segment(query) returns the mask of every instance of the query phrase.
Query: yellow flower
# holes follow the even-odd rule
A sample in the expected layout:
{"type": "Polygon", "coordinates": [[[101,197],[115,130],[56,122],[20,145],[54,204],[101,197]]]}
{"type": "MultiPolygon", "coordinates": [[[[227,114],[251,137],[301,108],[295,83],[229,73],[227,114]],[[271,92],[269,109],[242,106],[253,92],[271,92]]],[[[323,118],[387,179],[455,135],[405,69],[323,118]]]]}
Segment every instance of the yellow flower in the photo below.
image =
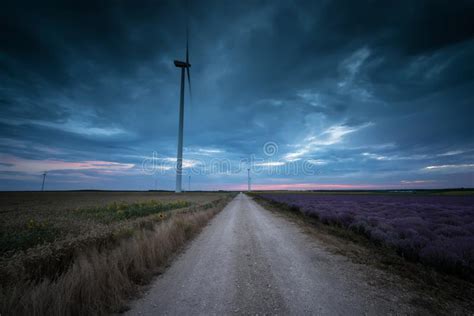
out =
{"type": "Polygon", "coordinates": [[[32,229],[43,226],[43,225],[46,226],[40,222],[35,221],[37,220],[31,219],[27,222],[26,226],[28,230],[29,229],[32,229]]]}

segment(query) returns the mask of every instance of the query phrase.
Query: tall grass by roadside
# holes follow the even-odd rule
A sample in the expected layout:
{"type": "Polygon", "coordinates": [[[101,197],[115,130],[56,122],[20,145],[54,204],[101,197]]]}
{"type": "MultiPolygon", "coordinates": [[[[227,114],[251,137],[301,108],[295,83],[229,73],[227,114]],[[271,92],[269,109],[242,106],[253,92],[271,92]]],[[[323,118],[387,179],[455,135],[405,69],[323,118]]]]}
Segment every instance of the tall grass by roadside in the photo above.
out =
{"type": "Polygon", "coordinates": [[[173,254],[191,238],[217,213],[226,205],[230,197],[183,211],[171,212],[167,219],[159,222],[142,220],[140,225],[122,236],[107,246],[97,245],[92,242],[78,252],[71,253],[69,263],[63,271],[54,275],[37,273],[36,277],[16,275],[7,283],[3,284],[0,293],[0,313],[10,315],[67,315],[104,314],[121,311],[129,299],[136,294],[141,285],[149,281],[152,276],[160,271],[173,254]]]}
{"type": "Polygon", "coordinates": [[[124,238],[130,237],[136,232],[144,228],[150,229],[158,222],[165,220],[171,215],[171,211],[177,212],[181,210],[187,212],[198,209],[204,209],[213,206],[218,200],[199,205],[193,205],[189,202],[180,200],[163,202],[152,200],[139,203],[113,203],[104,207],[87,208],[65,211],[63,217],[56,218],[49,216],[40,220],[29,219],[24,225],[24,220],[8,228],[9,236],[5,232],[1,232],[0,244],[4,244],[11,249],[1,254],[0,261],[0,278],[2,285],[16,282],[23,279],[39,280],[45,277],[54,278],[66,271],[76,255],[95,246],[99,250],[112,247],[124,238]]]}

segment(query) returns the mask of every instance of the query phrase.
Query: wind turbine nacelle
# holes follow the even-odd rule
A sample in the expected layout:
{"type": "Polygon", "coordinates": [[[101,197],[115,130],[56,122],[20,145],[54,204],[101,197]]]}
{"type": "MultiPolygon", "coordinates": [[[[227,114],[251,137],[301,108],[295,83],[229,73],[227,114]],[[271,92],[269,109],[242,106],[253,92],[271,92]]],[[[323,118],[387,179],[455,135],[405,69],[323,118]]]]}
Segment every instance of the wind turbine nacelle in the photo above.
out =
{"type": "Polygon", "coordinates": [[[191,67],[191,64],[184,62],[176,60],[174,60],[174,63],[176,67],[183,68],[187,68],[191,67]]]}

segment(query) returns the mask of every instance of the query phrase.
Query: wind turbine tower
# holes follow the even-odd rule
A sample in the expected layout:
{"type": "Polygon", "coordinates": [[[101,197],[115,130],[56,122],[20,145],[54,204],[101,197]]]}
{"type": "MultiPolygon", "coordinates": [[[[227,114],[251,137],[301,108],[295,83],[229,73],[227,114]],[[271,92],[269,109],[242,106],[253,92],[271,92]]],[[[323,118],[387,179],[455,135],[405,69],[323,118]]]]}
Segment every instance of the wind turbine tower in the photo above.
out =
{"type": "Polygon", "coordinates": [[[186,60],[185,62],[177,60],[174,60],[174,65],[179,68],[181,68],[181,80],[180,95],[179,118],[178,143],[177,154],[176,182],[176,187],[175,192],[178,193],[182,192],[182,181],[183,143],[183,136],[184,114],[184,104],[185,76],[187,75],[189,90],[191,96],[190,70],[191,65],[189,62],[188,36],[188,31],[186,31],[186,60]]]}

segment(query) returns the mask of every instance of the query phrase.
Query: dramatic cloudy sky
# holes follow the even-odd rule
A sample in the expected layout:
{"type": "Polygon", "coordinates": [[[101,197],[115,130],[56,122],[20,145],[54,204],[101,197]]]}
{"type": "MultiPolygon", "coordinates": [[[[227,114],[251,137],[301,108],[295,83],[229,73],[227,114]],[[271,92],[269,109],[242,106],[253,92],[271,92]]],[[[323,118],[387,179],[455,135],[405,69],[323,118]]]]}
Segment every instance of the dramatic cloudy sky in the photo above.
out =
{"type": "Polygon", "coordinates": [[[474,187],[474,1],[337,1],[333,0],[291,1],[189,1],[188,8],[178,1],[2,1],[0,12],[0,190],[40,190],[42,171],[48,171],[45,189],[174,189],[180,74],[172,59],[184,58],[186,20],[190,30],[192,102],[186,94],[185,134],[185,185],[190,173],[192,189],[238,189],[246,186],[247,167],[250,163],[253,187],[282,189],[474,187]]]}

